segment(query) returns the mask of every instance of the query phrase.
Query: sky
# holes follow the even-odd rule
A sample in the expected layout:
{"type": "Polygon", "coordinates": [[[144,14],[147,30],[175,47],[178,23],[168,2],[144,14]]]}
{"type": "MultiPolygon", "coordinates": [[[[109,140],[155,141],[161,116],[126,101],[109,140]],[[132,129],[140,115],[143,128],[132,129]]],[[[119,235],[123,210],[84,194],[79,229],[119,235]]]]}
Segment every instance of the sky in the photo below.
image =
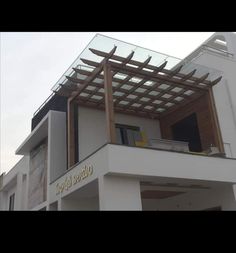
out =
{"type": "MultiPolygon", "coordinates": [[[[58,80],[96,34],[95,32],[1,32],[0,37],[0,116],[0,152],[0,173],[9,171],[23,156],[15,155],[15,151],[27,137],[30,133],[31,129],[31,121],[33,114],[52,92],[51,88],[58,80]]],[[[201,44],[213,34],[213,32],[130,32],[98,32],[101,34],[111,37],[172,56],[182,59],[197,48],[201,44]]]]}

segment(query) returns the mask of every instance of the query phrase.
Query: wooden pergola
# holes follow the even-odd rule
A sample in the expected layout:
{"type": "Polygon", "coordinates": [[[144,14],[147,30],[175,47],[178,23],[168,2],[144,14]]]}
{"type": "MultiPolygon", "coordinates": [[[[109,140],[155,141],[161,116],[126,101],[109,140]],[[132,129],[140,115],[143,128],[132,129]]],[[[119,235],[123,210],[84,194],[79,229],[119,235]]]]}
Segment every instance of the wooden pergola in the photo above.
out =
{"type": "MultiPolygon", "coordinates": [[[[155,119],[159,119],[187,104],[203,95],[207,92],[211,94],[211,88],[221,80],[221,76],[213,81],[207,80],[209,73],[205,73],[202,77],[194,77],[196,69],[187,74],[179,73],[184,65],[180,65],[172,70],[166,69],[167,61],[163,62],[160,66],[154,66],[149,64],[152,57],[148,57],[143,63],[132,59],[134,55],[134,50],[125,58],[115,54],[117,47],[115,46],[110,52],[105,52],[91,48],[89,50],[95,55],[104,58],[101,62],[80,58],[83,63],[91,67],[91,71],[79,67],[73,68],[74,71],[72,76],[66,76],[68,81],[63,86],[61,83],[59,90],[55,92],[60,95],[69,97],[68,102],[68,111],[69,119],[71,114],[71,101],[75,102],[80,105],[93,108],[105,110],[106,114],[108,134],[108,140],[111,144],[116,142],[115,131],[114,112],[122,113],[155,119]]],[[[68,119],[68,131],[70,131],[72,121],[68,119]]],[[[72,142],[72,136],[68,139],[72,142]]]]}

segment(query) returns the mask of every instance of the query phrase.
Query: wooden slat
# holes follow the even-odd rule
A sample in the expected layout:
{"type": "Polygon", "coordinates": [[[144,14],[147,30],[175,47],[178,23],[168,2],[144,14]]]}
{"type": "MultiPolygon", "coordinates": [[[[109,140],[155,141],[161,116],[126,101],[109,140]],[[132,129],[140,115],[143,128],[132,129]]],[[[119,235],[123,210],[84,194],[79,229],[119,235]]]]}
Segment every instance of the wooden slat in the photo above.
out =
{"type": "MultiPolygon", "coordinates": [[[[134,52],[133,50],[127,58],[126,57],[123,63],[122,61],[122,66],[128,63],[132,58],[134,54],[134,52]]],[[[93,92],[87,99],[87,102],[95,93],[96,95],[96,92],[101,88],[97,87],[93,92]]],[[[112,78],[117,72],[118,74],[118,71],[114,71],[112,74],[112,78]]]]}
{"type": "MultiPolygon", "coordinates": [[[[115,87],[118,89],[122,87],[122,85],[128,83],[126,82],[130,82],[128,81],[136,75],[128,75],[124,80],[120,81],[118,87],[115,87]]],[[[148,57],[142,64],[138,69],[141,70],[143,68],[150,62],[151,58],[152,57],[148,57]]],[[[118,100],[114,103],[115,107],[121,99],[116,99],[118,100]]],[[[128,90],[127,92],[124,93],[128,95],[128,90]]],[[[125,65],[120,66],[122,67],[125,65]]],[[[119,73],[119,70],[118,71],[119,73]]]]}
{"type": "MultiPolygon", "coordinates": [[[[192,78],[196,71],[194,70],[187,74],[180,74],[179,72],[183,66],[182,65],[171,71],[167,71],[168,75],[161,75],[157,72],[165,72],[164,68],[168,62],[164,62],[160,67],[155,67],[148,64],[150,62],[151,56],[144,62],[133,62],[131,59],[134,53],[133,51],[127,58],[119,57],[119,60],[114,58],[115,47],[112,51],[109,54],[110,59],[118,60],[123,62],[119,63],[113,62],[110,60],[108,62],[114,71],[113,75],[119,72],[128,75],[123,81],[118,78],[112,78],[119,83],[118,87],[113,87],[113,90],[123,92],[124,96],[113,96],[116,98],[115,105],[116,106],[123,100],[128,102],[128,105],[124,106],[123,110],[127,110],[131,109],[131,105],[136,102],[140,103],[142,106],[136,109],[143,110],[146,105],[150,105],[154,107],[153,111],[158,107],[163,107],[167,108],[163,105],[167,102],[171,102],[175,104],[180,104],[185,101],[177,102],[179,101],[174,100],[176,97],[181,96],[188,100],[192,100],[192,96],[194,97],[198,95],[198,94],[188,96],[183,93],[187,90],[192,90],[196,93],[202,94],[209,89],[209,83],[213,84],[213,85],[220,81],[222,77],[218,78],[212,82],[205,81],[209,74],[208,73],[200,78],[192,78]],[[171,86],[164,90],[157,87],[159,86],[150,87],[143,84],[147,81],[162,82],[171,86]],[[138,83],[136,83],[129,80],[134,76],[144,79],[138,83]],[[157,96],[152,96],[147,93],[154,90],[160,92],[157,96]],[[175,87],[179,87],[184,89],[180,92],[176,93],[171,90],[175,87]],[[132,86],[133,87],[129,90],[121,88],[124,83],[132,86]],[[147,90],[142,94],[134,91],[139,87],[147,90]],[[139,101],[140,97],[146,97],[151,99],[147,102],[139,101]],[[128,99],[127,96],[131,94],[136,95],[137,99],[128,99]],[[168,99],[161,98],[165,93],[173,96],[168,99]],[[162,100],[161,104],[157,105],[152,102],[157,99],[162,100]],[[128,63],[138,66],[138,68],[130,67],[125,64],[128,63]],[[206,82],[207,87],[199,86],[200,83],[206,82]],[[153,72],[147,71],[143,69],[145,67],[154,70],[153,72]],[[187,80],[195,80],[195,83],[188,82],[187,80]],[[181,79],[174,78],[174,76],[181,76],[181,79]]],[[[92,72],[74,68],[75,71],[88,77],[84,80],[76,78],[68,77],[69,80],[75,83],[80,83],[77,95],[87,88],[85,86],[88,81],[96,70],[101,68],[101,63],[94,62],[86,59],[82,59],[83,62],[96,68],[92,72]]],[[[105,96],[101,92],[97,91],[103,86],[101,84],[90,81],[90,85],[96,87],[96,89],[92,91],[84,91],[90,95],[82,101],[86,102],[89,101],[93,95],[105,96]]],[[[94,78],[104,79],[102,75],[99,72],[94,78]]],[[[100,99],[96,106],[100,106],[104,102],[104,99],[100,99]]],[[[94,54],[98,52],[95,50],[91,49],[94,54]]],[[[108,53],[102,56],[108,57],[108,53]]],[[[105,58],[102,62],[104,63],[105,58]]]]}
{"type": "MultiPolygon", "coordinates": [[[[74,98],[80,94],[89,84],[89,83],[95,79],[97,75],[103,71],[103,65],[107,60],[108,59],[104,58],[98,67],[93,70],[91,74],[91,75],[88,76],[85,80],[83,84],[83,85],[73,97],[74,98]]],[[[109,52],[107,58],[108,56],[108,58],[112,56],[116,50],[117,47],[115,45],[114,48],[109,52]]],[[[75,68],[72,69],[75,70],[75,68]]]]}
{"type": "MultiPolygon", "coordinates": [[[[193,84],[187,81],[185,81],[172,77],[170,77],[158,74],[159,73],[153,74],[152,72],[146,71],[141,69],[141,67],[143,68],[145,67],[140,66],[140,69],[129,66],[120,66],[122,65],[114,62],[112,62],[110,61],[111,66],[120,73],[123,73],[129,76],[136,76],[142,78],[147,78],[147,80],[151,80],[154,81],[158,80],[163,82],[170,83],[177,85],[177,84],[182,87],[185,87],[189,89],[198,90],[207,90],[208,88],[209,87],[201,86],[193,85],[193,84]]],[[[85,60],[87,64],[98,67],[101,65],[100,64],[96,62],[88,60],[85,60]]],[[[182,78],[183,78],[186,76],[184,75],[182,78]]],[[[178,70],[177,68],[176,72],[178,70]]]]}
{"type": "MultiPolygon", "coordinates": [[[[195,74],[196,70],[195,68],[194,70],[187,74],[185,74],[187,75],[180,80],[183,81],[190,79],[194,74],[195,74]]],[[[195,86],[196,86],[196,85],[195,84],[195,86]]]]}
{"type": "Polygon", "coordinates": [[[163,112],[161,115],[161,117],[164,117],[169,114],[178,110],[184,106],[186,106],[194,100],[195,100],[201,97],[202,96],[204,95],[200,93],[196,93],[191,96],[191,100],[184,100],[180,101],[180,103],[178,105],[171,108],[167,111],[163,112]]]}
{"type": "Polygon", "coordinates": [[[178,74],[183,67],[183,65],[181,65],[179,66],[173,70],[167,75],[170,77],[172,77],[178,74]]]}
{"type": "MultiPolygon", "coordinates": [[[[184,92],[186,92],[186,90],[184,88],[181,92],[175,93],[176,92],[171,92],[169,91],[175,87],[171,86],[166,89],[161,91],[158,95],[151,99],[152,100],[144,103],[139,107],[139,109],[143,109],[146,106],[150,104],[150,105],[154,106],[152,110],[155,111],[158,107],[168,109],[165,111],[172,109],[172,107],[170,107],[164,106],[165,103],[170,102],[175,104],[179,104],[185,102],[183,101],[179,101],[173,100],[177,97],[181,96],[190,101],[192,100],[191,94],[190,96],[186,95],[184,97],[184,92]],[[161,102],[163,103],[153,105],[153,103],[152,102],[156,100],[162,100],[162,96],[165,94],[173,95],[166,101],[161,102]]],[[[186,78],[187,79],[193,75],[196,71],[196,69],[188,74],[183,78],[181,80],[186,78]]],[[[180,70],[180,66],[176,71],[180,70]]],[[[129,106],[130,105],[127,105],[127,109],[129,106]]]]}
{"type": "MultiPolygon", "coordinates": [[[[143,85],[144,86],[140,86],[140,88],[144,88],[149,90],[149,92],[153,90],[160,92],[164,91],[162,89],[158,89],[156,85],[154,89],[152,89],[152,86],[143,85]]],[[[73,82],[83,84],[85,80],[77,78],[73,78],[69,77],[69,80],[73,82]]],[[[138,83],[130,81],[126,81],[125,84],[138,88],[137,85],[138,83]]],[[[117,86],[119,87],[113,87],[113,90],[116,91],[116,90],[118,91],[127,92],[127,90],[120,88],[123,86],[121,85],[117,86]]],[[[113,81],[118,83],[120,84],[124,84],[124,80],[117,78],[113,77],[113,81]]],[[[82,74],[85,75],[89,75],[90,72],[83,70],[78,70],[77,68],[77,71],[82,71],[82,74]]],[[[95,86],[101,85],[100,84],[93,82],[91,82],[90,85],[95,86]]],[[[173,83],[171,86],[172,88],[170,89],[173,89],[175,87],[179,87],[182,88],[182,86],[180,87],[180,85],[176,84],[173,87],[173,83]]],[[[103,80],[103,76],[102,75],[98,75],[97,78],[103,80]]],[[[142,84],[144,84],[145,83],[147,79],[146,79],[142,81],[142,84]]],[[[169,93],[170,94],[175,95],[171,93],[173,92],[168,91],[169,93]]],[[[156,67],[156,68],[160,68],[161,66],[160,67],[156,67]]],[[[153,81],[156,82],[158,81],[153,81]]]]}
{"type": "MultiPolygon", "coordinates": [[[[213,124],[215,127],[214,131],[216,136],[217,144],[218,147],[220,152],[224,153],[225,152],[224,147],[223,141],[220,129],[219,122],[216,109],[214,97],[212,89],[209,89],[208,94],[208,100],[209,104],[210,112],[212,116],[213,122],[213,124]]],[[[221,79],[219,78],[218,78],[219,80],[221,79]]]]}
{"type": "MultiPolygon", "coordinates": [[[[87,102],[86,98],[82,97],[77,97],[78,101],[84,105],[87,106],[87,105],[92,103],[92,106],[93,104],[95,108],[104,108],[104,96],[102,100],[98,100],[91,98],[87,102]],[[99,102],[103,101],[102,102],[102,103],[99,102]]],[[[133,107],[126,108],[126,105],[123,105],[119,104],[113,109],[115,110],[118,108],[123,112],[131,110],[131,111],[135,111],[152,113],[152,111],[145,109],[140,109],[141,106],[136,109],[137,108],[133,107]]],[[[128,98],[125,98],[124,101],[131,102],[132,102],[132,99],[128,98]]],[[[157,105],[153,103],[150,103],[148,104],[155,107],[157,105]]],[[[163,98],[163,103],[165,103],[169,100],[163,98]]],[[[162,106],[163,108],[168,109],[170,108],[166,106],[162,106]]],[[[118,97],[113,95],[113,99],[118,97]]],[[[147,102],[140,102],[140,104],[146,103],[147,102]]],[[[154,114],[157,114],[155,113],[157,112],[153,111],[154,114]]],[[[105,94],[101,94],[99,95],[103,95],[105,94]]]]}
{"type": "Polygon", "coordinates": [[[145,77],[152,81],[158,80],[168,84],[178,84],[178,85],[183,87],[184,88],[196,90],[206,90],[209,88],[205,87],[195,86],[191,83],[187,81],[181,81],[180,79],[172,78],[162,75],[158,74],[154,74],[148,71],[142,70],[136,71],[138,70],[134,68],[129,66],[123,66],[121,69],[118,63],[110,62],[111,66],[115,69],[119,69],[119,71],[120,73],[129,74],[127,75],[131,74],[141,78],[145,78],[145,77]]]}
{"type": "MultiPolygon", "coordinates": [[[[124,111],[123,108],[117,107],[113,109],[115,112],[129,115],[142,117],[145,118],[150,118],[150,114],[153,119],[155,118],[156,119],[160,118],[160,113],[153,113],[141,112],[137,112],[134,110],[132,110],[124,111]]],[[[76,103],[79,105],[90,108],[101,110],[105,111],[104,105],[105,104],[103,104],[98,107],[94,104],[90,102],[89,101],[85,104],[77,99],[75,99],[76,103]]]]}
{"type": "MultiPolygon", "coordinates": [[[[154,87],[145,86],[141,86],[143,88],[148,90],[145,93],[145,94],[134,92],[131,90],[135,90],[140,86],[136,83],[132,83],[133,86],[135,84],[134,89],[130,90],[126,90],[121,88],[113,87],[114,91],[120,91],[125,93],[125,95],[121,97],[117,97],[115,98],[119,100],[116,104],[117,105],[119,101],[124,100],[129,102],[129,104],[124,109],[128,109],[130,105],[136,102],[143,96],[152,99],[148,102],[138,102],[142,104],[142,108],[148,104],[148,103],[156,108],[158,106],[155,104],[151,102],[157,99],[163,101],[159,106],[165,108],[165,109],[169,109],[169,107],[164,106],[165,103],[175,99],[174,98],[180,95],[188,100],[191,99],[190,96],[182,94],[186,91],[184,89],[183,92],[179,93],[169,91],[174,88],[171,85],[168,89],[168,93],[167,90],[158,89],[159,83],[158,85],[154,85],[154,87]],[[156,90],[157,91],[161,93],[156,97],[147,94],[152,90],[156,90]],[[166,99],[161,97],[165,92],[173,96],[169,99],[166,99]],[[132,100],[133,99],[129,99],[125,98],[130,94],[132,94],[137,96],[137,98],[132,100]]],[[[101,85],[97,83],[91,83],[91,85],[95,85],[96,87],[101,88],[101,85]]],[[[167,63],[165,63],[161,65],[163,66],[157,67],[156,71],[157,71],[167,63]]],[[[100,100],[98,104],[98,106],[104,102],[104,100],[100,100]]],[[[95,93],[101,97],[103,94],[99,92],[95,93]]],[[[85,92],[86,92],[92,95],[94,93],[86,90],[85,92]]],[[[177,101],[172,101],[176,104],[180,103],[177,101]]],[[[147,82],[145,80],[143,83],[147,82]]],[[[72,79],[71,77],[70,80],[72,79]]],[[[82,79],[81,82],[83,81],[82,79]]],[[[121,80],[116,80],[119,81],[121,80]]]]}
{"type": "MultiPolygon", "coordinates": [[[[90,48],[90,51],[97,55],[102,57],[106,57],[107,55],[108,54],[104,52],[99,50],[93,49],[90,48]]],[[[118,56],[114,54],[111,58],[117,61],[123,61],[124,58],[120,56],[118,56]]],[[[131,63],[130,64],[138,66],[140,65],[140,62],[133,60],[129,62],[131,63]]],[[[172,71],[172,70],[163,69],[162,72],[168,75],[170,75],[172,71]]],[[[157,67],[152,65],[147,65],[145,68],[152,70],[153,70],[157,67]]],[[[207,85],[209,85],[212,83],[209,81],[204,79],[200,82],[205,84],[207,85]]],[[[176,76],[181,78],[185,76],[185,74],[181,73],[176,73],[176,76]]],[[[189,78],[191,80],[197,82],[199,81],[199,78],[191,76],[193,77],[189,78]]]]}
{"type": "MultiPolygon", "coordinates": [[[[128,104],[126,106],[127,109],[135,103],[138,103],[140,99],[140,96],[138,96],[138,97],[134,99],[128,104]]],[[[156,100],[156,96],[152,96],[148,102],[142,103],[142,104],[141,108],[147,105],[146,103],[150,103],[152,106],[153,104],[152,102],[156,100]]],[[[143,94],[142,92],[144,98],[145,97],[146,97],[150,91],[151,90],[149,90],[145,91],[143,94]]],[[[158,83],[154,85],[155,87],[153,87],[153,90],[156,91],[156,87],[157,87],[161,84],[158,83]]],[[[162,100],[165,104],[165,99],[164,102],[161,98],[161,102],[162,100]]]]}
{"type": "Polygon", "coordinates": [[[207,73],[201,77],[196,81],[195,80],[194,85],[198,85],[200,83],[204,83],[204,82],[207,78],[209,75],[209,73],[207,73]]]}
{"type": "MultiPolygon", "coordinates": [[[[72,96],[68,99],[67,104],[67,113],[68,117],[67,122],[68,122],[67,131],[67,139],[68,143],[67,150],[68,167],[69,169],[72,164],[75,159],[74,153],[75,151],[75,146],[74,148],[72,141],[71,143],[71,138],[75,138],[73,136],[71,137],[72,134],[71,133],[72,124],[73,122],[71,114],[71,104],[76,97],[88,86],[89,82],[93,81],[100,72],[102,72],[103,68],[103,65],[101,65],[101,66],[93,70],[90,76],[87,77],[84,82],[72,96]]],[[[109,55],[113,55],[116,49],[116,45],[111,51],[109,54],[109,55]]],[[[103,62],[104,63],[108,60],[104,59],[103,62]]]]}
{"type": "MultiPolygon", "coordinates": [[[[179,96],[182,95],[185,99],[190,100],[191,100],[191,96],[186,95],[182,94],[186,91],[183,88],[183,91],[178,93],[173,92],[169,91],[174,88],[171,85],[168,89],[164,90],[156,88],[156,89],[148,87],[149,86],[140,86],[143,88],[147,89],[148,93],[152,90],[156,90],[161,93],[156,97],[146,94],[145,95],[145,97],[147,97],[151,99],[150,101],[146,102],[140,102],[142,101],[138,102],[141,103],[141,107],[138,108],[142,110],[145,106],[149,104],[154,107],[153,112],[156,108],[160,107],[164,108],[168,110],[172,109],[172,107],[170,108],[163,105],[167,102],[172,102],[175,104],[179,104],[180,102],[174,100],[174,98],[179,96]],[[161,97],[161,96],[165,94],[169,94],[173,96],[169,99],[165,99],[161,97]],[[161,104],[157,105],[153,103],[152,102],[157,99],[163,101],[161,104]]],[[[121,97],[116,97],[117,100],[116,105],[122,100],[128,101],[130,103],[125,107],[126,111],[130,106],[130,105],[134,103],[141,98],[144,94],[140,94],[132,91],[137,89],[139,84],[135,84],[137,85],[130,91],[129,89],[128,91],[124,89],[123,90],[118,88],[119,89],[114,88],[114,90],[120,91],[125,93],[125,95],[121,97]],[[133,99],[124,99],[130,94],[137,95],[137,99],[131,100],[133,99]]],[[[103,103],[104,103],[104,99],[99,101],[98,106],[103,103]]],[[[102,96],[102,93],[97,92],[96,94],[102,96]]],[[[96,83],[97,87],[101,88],[101,85],[100,85],[96,83]]],[[[95,94],[86,90],[86,92],[90,94],[95,94]]],[[[143,81],[146,82],[146,81],[147,80],[143,81]]],[[[181,103],[183,102],[182,100],[181,103]]]]}
{"type": "MultiPolygon", "coordinates": [[[[148,78],[144,78],[143,80],[138,83],[125,94],[122,96],[121,97],[118,102],[117,100],[116,103],[114,104],[116,104],[120,101],[124,99],[126,97],[131,94],[133,94],[134,91],[138,88],[147,88],[142,85],[148,81],[148,78]]],[[[155,74],[159,72],[166,66],[167,62],[164,62],[160,67],[156,67],[156,69],[151,73],[155,74]]],[[[144,66],[140,66],[140,69],[144,67],[145,65],[146,67],[146,63],[144,66]]],[[[141,94],[137,97],[141,97],[142,96],[141,94]]]]}
{"type": "Polygon", "coordinates": [[[213,86],[219,82],[221,81],[222,77],[221,75],[220,77],[211,82],[211,86],[213,86]]]}
{"type": "MultiPolygon", "coordinates": [[[[120,92],[127,93],[127,95],[126,97],[131,94],[139,97],[140,98],[142,96],[152,99],[153,97],[152,95],[148,95],[149,92],[154,91],[163,92],[163,89],[158,89],[159,84],[156,85],[152,86],[150,86],[144,85],[139,87],[146,89],[147,90],[143,93],[133,92],[131,93],[129,92],[130,90],[125,89],[121,87],[113,87],[113,91],[115,92],[116,91],[120,92]]],[[[102,82],[101,84],[93,82],[91,82],[90,85],[100,89],[100,88],[104,87],[102,85],[102,82]]],[[[133,86],[136,90],[138,88],[137,83],[131,82],[130,81],[126,84],[133,86]]],[[[75,80],[76,83],[80,83],[80,80],[82,83],[82,79],[76,80],[73,78],[69,77],[71,81],[75,80]]],[[[175,92],[169,91],[168,90],[168,94],[175,96],[176,94],[175,92]]],[[[84,92],[91,94],[92,94],[91,91],[87,91],[85,88],[84,92]]],[[[183,96],[183,97],[187,98],[190,96],[184,95],[183,96]]],[[[97,95],[101,95],[99,91],[97,91],[97,95]]],[[[114,79],[118,82],[122,81],[120,80],[114,79]]],[[[173,88],[172,86],[171,90],[173,88]]],[[[164,101],[166,101],[165,99],[164,101]]],[[[123,99],[124,101],[124,98],[123,99]]]]}

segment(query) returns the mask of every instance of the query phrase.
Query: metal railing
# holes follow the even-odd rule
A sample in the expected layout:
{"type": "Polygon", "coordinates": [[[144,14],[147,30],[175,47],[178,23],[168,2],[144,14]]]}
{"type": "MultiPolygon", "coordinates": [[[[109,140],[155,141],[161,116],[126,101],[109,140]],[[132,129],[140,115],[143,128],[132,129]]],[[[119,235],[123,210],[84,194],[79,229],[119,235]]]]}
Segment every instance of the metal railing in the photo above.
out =
{"type": "Polygon", "coordinates": [[[44,106],[52,97],[55,93],[51,93],[51,95],[42,103],[38,109],[34,112],[33,117],[41,110],[44,106]]]}

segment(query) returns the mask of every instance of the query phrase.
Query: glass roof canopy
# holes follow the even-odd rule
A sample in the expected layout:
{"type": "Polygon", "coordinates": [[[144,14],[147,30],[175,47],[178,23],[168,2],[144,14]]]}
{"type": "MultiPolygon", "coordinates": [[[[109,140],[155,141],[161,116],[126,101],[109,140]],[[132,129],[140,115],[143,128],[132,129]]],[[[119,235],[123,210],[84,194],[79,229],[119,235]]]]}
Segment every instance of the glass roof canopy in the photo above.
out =
{"type": "Polygon", "coordinates": [[[76,59],[63,75],[52,88],[53,91],[57,90],[60,86],[59,84],[64,84],[68,81],[65,76],[72,76],[74,72],[72,68],[75,67],[85,69],[87,67],[92,68],[84,63],[79,59],[82,58],[90,60],[97,62],[101,62],[103,58],[92,53],[88,48],[94,48],[108,53],[112,50],[114,46],[117,46],[116,55],[123,57],[127,57],[133,50],[135,53],[133,59],[142,62],[146,60],[148,56],[153,56],[149,64],[156,66],[161,65],[164,61],[168,61],[166,68],[170,69],[182,60],[177,58],[164,54],[147,49],[115,39],[100,34],[96,34],[87,46],[82,52],[76,59]]]}
{"type": "Polygon", "coordinates": [[[104,75],[103,71],[104,65],[108,64],[111,66],[114,109],[118,112],[138,115],[146,117],[158,118],[188,103],[204,94],[210,88],[221,80],[219,76],[221,72],[190,62],[157,52],[143,48],[98,34],[97,34],[53,87],[52,89],[54,93],[68,97],[75,96],[77,103],[84,106],[95,107],[98,109],[104,109],[105,104],[104,95],[104,75]]]}
{"type": "Polygon", "coordinates": [[[183,68],[181,69],[181,73],[186,73],[190,72],[195,69],[197,70],[194,76],[199,77],[207,73],[210,73],[207,80],[212,80],[221,73],[220,71],[208,68],[205,66],[193,63],[188,63],[178,58],[171,56],[158,52],[125,42],[105,36],[97,33],[87,46],[75,60],[61,77],[51,89],[53,91],[57,91],[60,87],[68,82],[66,76],[73,76],[74,72],[72,68],[79,68],[91,71],[91,67],[85,64],[81,61],[81,57],[82,58],[90,60],[97,62],[102,62],[103,58],[92,53],[88,48],[92,48],[106,52],[110,52],[114,46],[117,46],[116,52],[115,54],[125,58],[133,51],[135,52],[132,59],[141,62],[145,61],[150,55],[152,57],[149,63],[150,65],[159,66],[167,60],[167,64],[164,68],[170,70],[179,64],[184,64],[183,68]]]}

